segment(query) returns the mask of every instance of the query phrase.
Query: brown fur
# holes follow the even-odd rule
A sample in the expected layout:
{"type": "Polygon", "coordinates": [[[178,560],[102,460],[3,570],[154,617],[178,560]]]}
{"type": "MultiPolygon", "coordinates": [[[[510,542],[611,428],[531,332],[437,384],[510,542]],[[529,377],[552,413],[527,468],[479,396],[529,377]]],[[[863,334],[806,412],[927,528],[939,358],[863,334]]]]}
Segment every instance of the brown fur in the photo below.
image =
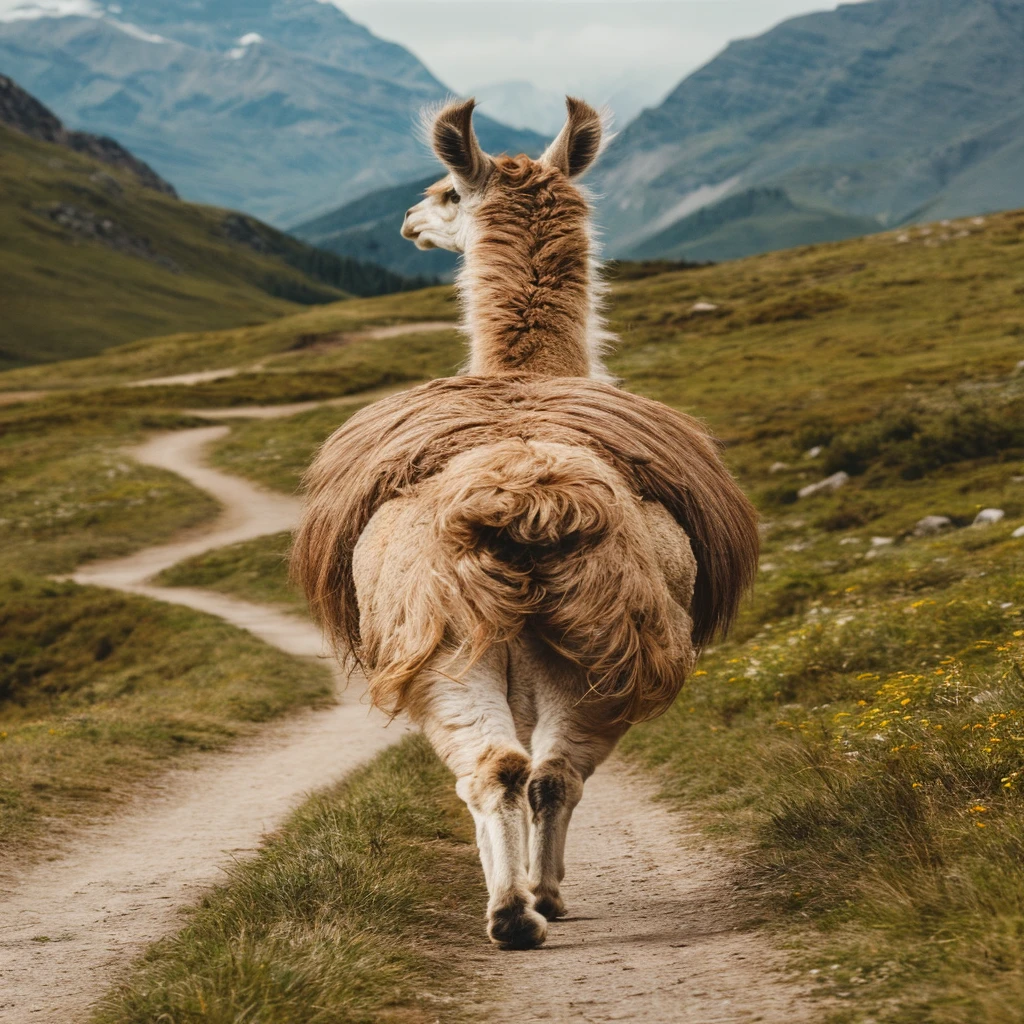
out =
{"type": "Polygon", "coordinates": [[[529,372],[561,376],[588,376],[590,361],[586,339],[591,288],[591,246],[588,232],[589,206],[581,193],[560,170],[523,157],[497,157],[476,215],[479,234],[473,245],[473,263],[465,269],[460,283],[468,306],[468,322],[472,328],[476,372],[486,375],[514,372],[529,372]]]}
{"type": "Polygon", "coordinates": [[[675,697],[698,650],[729,624],[756,568],[758,542],[755,511],[724,468],[714,442],[697,422],[662,405],[593,380],[503,376],[440,379],[359,412],[325,443],[307,475],[309,503],[295,543],[293,566],[314,610],[340,647],[354,650],[370,671],[373,700],[394,712],[402,708],[408,684],[437,651],[445,648],[475,657],[494,644],[515,638],[528,624],[548,645],[586,670],[596,695],[614,699],[614,716],[633,721],[662,712],[675,697]],[[430,511],[430,540],[409,565],[402,607],[377,608],[361,622],[351,565],[357,542],[378,508],[404,496],[430,511]],[[661,503],[689,537],[698,567],[689,617],[668,589],[654,541],[641,513],[641,500],[661,503]]]}
{"type": "Polygon", "coordinates": [[[475,798],[478,804],[482,804],[490,792],[496,789],[501,791],[503,801],[515,804],[523,795],[530,772],[530,759],[520,751],[496,748],[492,748],[485,753],[478,763],[471,787],[471,797],[475,798]]]}

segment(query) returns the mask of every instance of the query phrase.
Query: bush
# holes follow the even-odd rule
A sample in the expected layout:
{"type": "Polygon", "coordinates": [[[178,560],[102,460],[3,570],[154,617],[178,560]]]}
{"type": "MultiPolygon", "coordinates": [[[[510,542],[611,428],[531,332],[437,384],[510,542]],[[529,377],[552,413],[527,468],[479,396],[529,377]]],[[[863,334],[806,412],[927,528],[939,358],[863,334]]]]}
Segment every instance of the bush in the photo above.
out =
{"type": "Polygon", "coordinates": [[[1024,402],[1018,400],[990,405],[976,400],[960,402],[951,409],[936,413],[917,408],[890,411],[869,422],[844,431],[833,438],[826,453],[825,473],[844,471],[852,476],[864,474],[874,464],[896,469],[904,480],[918,479],[945,465],[1024,450],[1024,402]]]}

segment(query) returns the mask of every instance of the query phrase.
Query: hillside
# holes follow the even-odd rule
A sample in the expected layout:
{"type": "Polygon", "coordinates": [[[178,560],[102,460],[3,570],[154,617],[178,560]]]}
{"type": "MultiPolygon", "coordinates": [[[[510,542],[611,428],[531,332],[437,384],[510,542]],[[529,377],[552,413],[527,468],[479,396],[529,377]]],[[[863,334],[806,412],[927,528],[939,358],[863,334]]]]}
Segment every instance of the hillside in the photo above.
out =
{"type": "Polygon", "coordinates": [[[373,261],[397,273],[409,275],[434,275],[449,279],[457,264],[457,255],[440,249],[420,251],[399,235],[404,212],[422,199],[424,190],[438,178],[440,174],[436,173],[428,177],[406,184],[375,191],[341,207],[290,229],[292,234],[320,248],[354,259],[373,261]]]}
{"type": "MultiPolygon", "coordinates": [[[[659,107],[645,111],[612,142],[592,180],[606,198],[601,211],[613,255],[632,251],[703,204],[755,187],[783,188],[797,205],[844,216],[876,218],[882,225],[975,214],[1018,206],[1024,201],[1024,177],[1020,172],[1024,143],[1024,116],[1019,108],[1024,86],[1024,4],[1021,0],[871,0],[789,20],[759,37],[732,42],[718,57],[682,81],[659,107]]],[[[795,225],[784,237],[786,243],[817,240],[795,225]]]]}
{"type": "MultiPolygon", "coordinates": [[[[412,131],[422,106],[444,99],[450,92],[408,50],[377,38],[331,4],[308,0],[256,0],[252,3],[127,0],[108,8],[87,0],[63,9],[75,14],[0,21],[0,66],[74,128],[115,137],[179,189],[186,198],[244,210],[283,227],[377,189],[427,174],[434,160],[412,131]]],[[[487,147],[539,152],[544,140],[536,133],[508,128],[482,116],[477,127],[487,147]]]]}
{"type": "Polygon", "coordinates": [[[0,327],[0,367],[86,355],[146,335],[168,331],[206,329],[267,319],[312,303],[334,301],[350,293],[377,294],[417,284],[374,265],[358,263],[313,248],[244,215],[181,202],[168,187],[153,187],[153,172],[111,140],[101,140],[100,154],[114,159],[101,163],[93,158],[98,142],[65,131],[60,121],[6,79],[0,116],[0,255],[5,272],[0,277],[0,304],[5,312],[0,327]],[[5,117],[54,141],[39,141],[1,122],[5,117]]]}
{"type": "MultiPolygon", "coordinates": [[[[1022,910],[1024,537],[1024,379],[1017,370],[1024,331],[1024,211],[891,231],[710,266],[636,276],[627,268],[611,287],[611,325],[622,335],[609,366],[632,389],[704,418],[727,443],[726,460],[761,509],[764,548],[758,585],[731,637],[707,652],[671,712],[630,732],[622,754],[655,773],[669,807],[682,806],[706,843],[742,849],[733,897],[786,941],[805,985],[830,999],[817,1019],[835,1024],[872,1018],[882,1024],[1006,1024],[1020,1020],[1022,910]]],[[[249,403],[346,399],[344,404],[299,407],[278,420],[242,419],[211,451],[216,466],[291,494],[317,445],[358,406],[403,383],[452,372],[462,356],[449,287],[315,307],[256,326],[141,340],[88,359],[0,373],[4,507],[0,516],[1,613],[18,628],[8,643],[15,700],[0,704],[0,726],[19,756],[7,761],[4,799],[19,821],[50,829],[57,815],[93,813],[151,751],[168,758],[176,744],[208,742],[238,718],[236,655],[222,632],[131,599],[43,579],[91,557],[125,553],[215,514],[183,480],[125,459],[124,446],[151,431],[198,425],[205,411],[249,403]],[[227,368],[235,375],[190,386],[125,387],[141,377],[227,368]],[[18,402],[17,391],[59,389],[18,402]],[[384,336],[360,333],[386,324],[399,329],[384,336]],[[157,649],[161,673],[142,670],[157,649]]],[[[297,986],[283,947],[240,962],[197,958],[188,941],[152,950],[133,983],[140,1004],[176,1016],[195,991],[236,1017],[256,985],[276,977],[281,1019],[306,1020],[336,997],[319,972],[297,986]],[[161,964],[175,985],[151,982],[161,964]]],[[[174,568],[171,582],[291,606],[279,535],[220,550],[174,568]]],[[[273,933],[293,936],[294,890],[281,883],[280,898],[260,902],[244,889],[232,924],[244,933],[265,902],[279,909],[273,933]]],[[[295,690],[283,664],[265,713],[274,713],[295,690]]],[[[286,840],[304,852],[307,833],[285,826],[286,840]]],[[[247,670],[258,681],[276,678],[258,665],[247,670]]]]}
{"type": "Polygon", "coordinates": [[[799,245],[844,239],[879,231],[879,223],[871,218],[839,214],[796,204],[782,188],[755,188],[733,194],[718,202],[703,207],[623,253],[625,259],[641,260],[654,259],[701,260],[721,261],[799,245]]]}
{"type": "Polygon", "coordinates": [[[141,184],[175,198],[177,193],[173,186],[158,175],[147,165],[125,149],[114,139],[82,132],[69,131],[52,112],[8,77],[0,74],[0,122],[34,139],[60,145],[113,167],[129,171],[141,184]]]}

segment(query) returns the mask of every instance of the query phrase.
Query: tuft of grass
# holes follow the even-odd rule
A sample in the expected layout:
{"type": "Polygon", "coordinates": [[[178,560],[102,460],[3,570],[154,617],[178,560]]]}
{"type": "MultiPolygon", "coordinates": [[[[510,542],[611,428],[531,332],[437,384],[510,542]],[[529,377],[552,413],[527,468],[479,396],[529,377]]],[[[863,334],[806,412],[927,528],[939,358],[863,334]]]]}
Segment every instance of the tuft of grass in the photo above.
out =
{"type": "Polygon", "coordinates": [[[308,800],[253,860],[231,867],[228,882],[203,899],[179,934],[154,945],[100,1004],[93,1024],[129,1024],[165,1020],[227,1024],[256,1019],[280,1024],[375,1024],[380,1021],[466,1020],[473,983],[463,968],[469,946],[479,943],[480,922],[468,908],[481,906],[486,899],[473,845],[471,821],[453,794],[450,777],[423,739],[417,735],[388,750],[340,784],[308,800]]]}
{"type": "Polygon", "coordinates": [[[288,560],[292,539],[288,532],[265,536],[205,553],[172,566],[157,577],[157,582],[165,586],[197,587],[214,590],[255,602],[280,605],[292,611],[304,612],[308,609],[305,599],[290,583],[288,575],[288,560]]]}

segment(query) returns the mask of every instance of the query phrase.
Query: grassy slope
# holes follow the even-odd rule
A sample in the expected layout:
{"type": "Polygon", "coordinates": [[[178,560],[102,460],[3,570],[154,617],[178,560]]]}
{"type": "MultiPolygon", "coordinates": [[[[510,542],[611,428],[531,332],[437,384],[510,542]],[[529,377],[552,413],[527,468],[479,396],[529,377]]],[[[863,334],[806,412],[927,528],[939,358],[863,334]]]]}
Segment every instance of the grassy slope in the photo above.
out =
{"type": "MultiPolygon", "coordinates": [[[[610,362],[631,387],[707,418],[729,444],[728,460],[765,511],[766,550],[760,586],[730,641],[708,653],[684,697],[667,716],[630,734],[627,752],[658,770],[667,793],[704,817],[708,827],[750,843],[752,880],[778,924],[813,922],[823,935],[804,956],[827,979],[822,988],[850,998],[840,1020],[1011,1021],[1020,1019],[1022,966],[1015,937],[1024,925],[1017,772],[1024,766],[1018,660],[1023,546],[1008,535],[1024,515],[1024,436],[1016,364],[1024,331],[1024,214],[1009,214],[953,225],[768,255],[737,263],[618,282],[614,288],[613,320],[624,341],[610,362]],[[1004,524],[921,541],[908,533],[925,513],[943,513],[964,524],[984,505],[1006,509],[1004,524]],[[796,501],[795,489],[844,466],[855,475],[834,495],[796,501]],[[710,314],[692,311],[697,300],[715,304],[710,314]],[[872,547],[871,536],[891,537],[895,543],[872,547]],[[817,458],[804,457],[811,445],[825,446],[817,458]]],[[[184,339],[188,370],[224,365],[223,356],[269,362],[238,383],[267,396],[295,394],[291,381],[323,375],[326,393],[351,390],[355,380],[386,384],[397,366],[409,379],[453,366],[454,338],[422,336],[397,343],[294,347],[296,339],[390,320],[450,315],[449,294],[440,290],[322,309],[260,328],[184,339]]],[[[224,443],[217,457],[236,471],[290,491],[310,451],[348,411],[329,408],[281,422],[244,424],[224,443]]],[[[260,588],[283,591],[277,538],[181,570],[235,592],[251,592],[254,565],[274,574],[260,588]]],[[[173,370],[174,340],[157,341],[91,359],[83,386],[173,370]]],[[[101,423],[118,392],[96,391],[19,408],[25,424],[48,411],[101,423]]],[[[181,971],[182,945],[154,956],[153,970],[181,971]]],[[[282,897],[294,876],[285,871],[270,888],[282,897]]],[[[156,396],[156,408],[180,400],[181,392],[156,396]]]]}
{"type": "MultiPolygon", "coordinates": [[[[344,391],[374,386],[376,380],[387,377],[376,364],[379,343],[345,344],[345,333],[404,322],[455,319],[456,310],[451,288],[440,287],[374,299],[356,299],[332,305],[315,307],[271,322],[211,333],[198,332],[147,338],[112,349],[94,357],[46,366],[27,367],[0,374],[0,392],[41,389],[91,390],[146,378],[236,366],[250,371],[233,384],[225,381],[199,387],[147,389],[147,400],[169,406],[251,401],[268,392],[271,399],[294,400],[296,395],[339,394],[337,378],[330,383],[334,386],[317,385],[317,376],[324,370],[323,345],[334,340],[333,360],[343,360],[339,365],[351,373],[358,358],[366,365],[365,382],[346,378],[344,391]],[[284,381],[287,393],[278,395],[277,378],[294,377],[296,382],[284,381]]],[[[406,345],[432,350],[434,339],[421,335],[404,340],[391,339],[385,348],[395,354],[390,374],[409,372],[399,362],[406,353],[406,345]]],[[[122,400],[137,401],[128,395],[122,400]]]]}
{"type": "Polygon", "coordinates": [[[306,277],[281,262],[228,241],[219,230],[224,211],[181,202],[144,188],[131,177],[61,147],[35,141],[0,125],[0,197],[0,261],[5,269],[0,281],[0,306],[5,310],[0,335],[0,367],[86,355],[136,338],[176,330],[206,330],[274,318],[301,307],[274,295],[316,290],[323,301],[341,293],[306,277]],[[109,218],[134,239],[145,239],[157,255],[173,261],[176,271],[143,256],[131,255],[60,228],[44,211],[57,201],[109,218]]]}
{"type": "Polygon", "coordinates": [[[326,669],[305,665],[208,616],[110,592],[47,580],[46,574],[67,572],[83,561],[127,553],[209,519],[217,512],[214,502],[174,475],[134,464],[123,448],[153,429],[172,429],[193,422],[176,414],[153,413],[145,407],[145,393],[135,391],[136,406],[113,411],[100,403],[47,401],[0,408],[0,860],[24,860],[28,845],[51,842],[66,824],[113,809],[132,786],[182,752],[221,745],[265,719],[293,707],[323,699],[332,686],[326,669]]]}
{"type": "MultiPolygon", "coordinates": [[[[708,827],[749,844],[752,877],[777,925],[814,923],[822,935],[803,955],[826,991],[842,997],[832,1019],[931,1022],[1021,1020],[1024,967],[1017,940],[1024,923],[1020,785],[1024,762],[1021,617],[1024,544],[1008,535],[1024,518],[1024,391],[1014,374],[1024,330],[1024,214],[881,236],[616,284],[612,317],[624,340],[611,362],[631,387],[705,417],[730,442],[729,461],[765,512],[765,552],[760,585],[729,642],[708,653],[687,691],[670,714],[631,733],[626,752],[658,771],[667,794],[703,817],[708,827]],[[962,526],[986,505],[1006,510],[1004,523],[923,540],[910,536],[923,514],[945,514],[962,526]],[[796,489],[841,467],[854,475],[836,494],[797,501],[796,489]],[[710,314],[692,311],[697,300],[717,305],[710,314]]],[[[279,434],[256,422],[232,436],[218,456],[238,471],[291,491],[304,458],[333,425],[331,410],[281,423],[279,434]]]]}

